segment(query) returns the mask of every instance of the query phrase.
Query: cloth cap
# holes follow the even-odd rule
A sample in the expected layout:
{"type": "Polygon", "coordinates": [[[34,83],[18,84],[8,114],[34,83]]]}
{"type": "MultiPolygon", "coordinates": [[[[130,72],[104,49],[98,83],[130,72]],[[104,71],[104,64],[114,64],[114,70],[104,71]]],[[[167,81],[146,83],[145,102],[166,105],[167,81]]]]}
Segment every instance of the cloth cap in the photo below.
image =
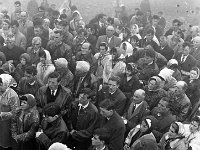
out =
{"type": "Polygon", "coordinates": [[[77,61],[76,67],[76,71],[83,72],[88,72],[90,69],[90,64],[88,62],[84,61],[77,61]]]}
{"type": "Polygon", "coordinates": [[[54,62],[56,66],[59,66],[63,68],[67,68],[68,66],[68,61],[64,58],[59,58],[54,61],[54,62]]]}

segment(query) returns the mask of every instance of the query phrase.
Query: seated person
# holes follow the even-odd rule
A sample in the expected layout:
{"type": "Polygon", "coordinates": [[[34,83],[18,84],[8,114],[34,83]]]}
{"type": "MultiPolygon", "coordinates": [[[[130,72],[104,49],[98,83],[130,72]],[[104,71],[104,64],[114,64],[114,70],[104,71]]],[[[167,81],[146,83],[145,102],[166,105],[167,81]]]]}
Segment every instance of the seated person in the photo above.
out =
{"type": "Polygon", "coordinates": [[[21,97],[21,106],[18,107],[16,115],[12,118],[12,127],[11,125],[12,137],[15,139],[16,143],[16,149],[23,150],[27,150],[27,149],[31,150],[35,150],[37,147],[35,138],[35,134],[39,127],[39,113],[37,110],[36,105],[36,101],[34,96],[30,94],[26,94],[21,97]]]}
{"type": "Polygon", "coordinates": [[[55,103],[48,103],[44,108],[44,117],[41,123],[41,131],[36,132],[36,138],[37,142],[39,145],[40,149],[47,150],[50,146],[52,144],[56,142],[57,142],[61,141],[64,136],[66,136],[66,134],[68,131],[68,129],[65,123],[60,114],[61,112],[59,105],[58,105],[55,103]]]}
{"type": "Polygon", "coordinates": [[[152,139],[155,141],[156,141],[156,139],[153,134],[152,131],[156,126],[157,119],[155,117],[151,116],[146,116],[148,117],[145,117],[142,121],[140,125],[138,125],[130,131],[128,135],[125,140],[124,150],[134,149],[135,145],[142,139],[140,138],[144,138],[144,137],[152,139]]]}
{"type": "Polygon", "coordinates": [[[158,144],[161,149],[168,150],[174,149],[175,150],[187,150],[185,149],[184,148],[184,140],[182,140],[186,137],[184,136],[185,132],[185,129],[182,123],[180,122],[175,122],[173,123],[172,123],[170,127],[169,132],[165,133],[161,139],[159,144],[158,144]]]}

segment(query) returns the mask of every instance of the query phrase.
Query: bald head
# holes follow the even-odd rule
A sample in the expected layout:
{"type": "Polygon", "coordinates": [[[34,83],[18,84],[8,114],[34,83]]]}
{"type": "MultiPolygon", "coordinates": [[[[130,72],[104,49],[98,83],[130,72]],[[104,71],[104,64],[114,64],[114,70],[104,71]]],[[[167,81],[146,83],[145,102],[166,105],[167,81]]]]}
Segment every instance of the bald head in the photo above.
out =
{"type": "Polygon", "coordinates": [[[143,89],[139,89],[135,91],[133,98],[134,103],[138,104],[142,102],[144,100],[145,96],[145,91],[143,89]]]}
{"type": "Polygon", "coordinates": [[[187,88],[187,83],[184,81],[179,81],[177,82],[175,87],[179,90],[183,90],[181,91],[185,92],[187,88]]]}
{"type": "Polygon", "coordinates": [[[91,51],[91,44],[87,42],[85,43],[83,43],[81,49],[81,53],[84,55],[89,54],[91,51]]]}
{"type": "Polygon", "coordinates": [[[115,30],[113,26],[108,26],[106,29],[106,34],[109,38],[112,37],[115,32],[115,30]]]}

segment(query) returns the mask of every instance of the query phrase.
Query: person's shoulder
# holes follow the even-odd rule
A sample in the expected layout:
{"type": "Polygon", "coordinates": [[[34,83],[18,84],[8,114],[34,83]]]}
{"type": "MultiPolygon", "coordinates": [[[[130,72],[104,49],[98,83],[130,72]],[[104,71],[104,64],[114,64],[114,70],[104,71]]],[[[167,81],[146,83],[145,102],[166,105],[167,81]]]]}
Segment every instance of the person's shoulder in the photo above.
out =
{"type": "Polygon", "coordinates": [[[72,94],[70,89],[66,87],[62,86],[61,87],[62,91],[66,94],[72,94]]]}

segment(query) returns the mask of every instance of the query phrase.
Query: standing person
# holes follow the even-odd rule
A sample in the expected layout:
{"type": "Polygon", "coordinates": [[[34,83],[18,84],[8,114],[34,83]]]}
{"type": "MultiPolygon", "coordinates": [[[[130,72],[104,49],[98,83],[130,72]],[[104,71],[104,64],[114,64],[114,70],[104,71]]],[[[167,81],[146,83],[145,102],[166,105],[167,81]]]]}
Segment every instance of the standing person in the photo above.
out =
{"type": "Polygon", "coordinates": [[[97,53],[99,51],[99,47],[100,43],[104,42],[108,45],[108,49],[109,51],[114,47],[119,47],[121,43],[121,39],[117,37],[114,35],[115,31],[114,27],[112,26],[108,26],[106,29],[106,35],[99,36],[99,39],[98,37],[96,45],[96,49],[97,53]]]}
{"type": "Polygon", "coordinates": [[[88,88],[85,88],[80,91],[78,101],[74,101],[73,105],[72,103],[71,118],[71,130],[69,138],[67,143],[70,148],[76,147],[75,148],[75,150],[87,150],[91,143],[91,139],[98,119],[98,111],[95,105],[94,106],[91,102],[90,103],[91,99],[92,90],[88,88]]]}
{"type": "Polygon", "coordinates": [[[41,51],[45,49],[43,48],[42,47],[41,42],[41,38],[39,37],[34,37],[32,40],[32,46],[27,48],[27,53],[29,54],[30,58],[30,64],[33,66],[38,66],[36,65],[40,62],[39,53],[41,51]]]}
{"type": "Polygon", "coordinates": [[[59,84],[60,79],[59,78],[60,74],[56,72],[52,72],[48,77],[48,84],[43,86],[39,88],[37,94],[36,92],[37,107],[39,111],[39,112],[42,116],[43,111],[42,111],[47,104],[55,102],[59,106],[61,110],[61,114],[66,122],[68,122],[69,113],[71,109],[71,102],[72,100],[71,95],[71,91],[67,88],[64,87],[59,84]]]}
{"type": "Polygon", "coordinates": [[[19,20],[20,19],[21,7],[21,2],[19,1],[15,1],[14,3],[15,9],[13,13],[11,15],[11,21],[15,20],[19,20]]]}
{"type": "Polygon", "coordinates": [[[43,50],[41,51],[40,51],[38,55],[40,59],[40,61],[37,65],[37,78],[41,85],[43,85],[47,84],[48,80],[47,82],[49,74],[55,71],[55,67],[52,63],[51,60],[51,56],[47,50],[43,50]]]}
{"type": "Polygon", "coordinates": [[[0,130],[1,128],[0,137],[0,149],[2,149],[12,147],[12,142],[13,140],[11,136],[11,119],[16,112],[16,109],[19,105],[19,99],[17,93],[11,88],[9,87],[14,86],[16,86],[16,83],[12,77],[13,76],[11,76],[7,74],[1,74],[0,77],[0,93],[1,97],[0,102],[0,130]]]}
{"type": "Polygon", "coordinates": [[[33,27],[33,23],[31,20],[30,21],[28,17],[29,17],[27,12],[23,11],[20,13],[20,20],[18,21],[19,25],[19,31],[23,34],[24,34],[25,37],[27,37],[27,30],[29,27],[33,27]]]}
{"type": "Polygon", "coordinates": [[[29,1],[27,5],[27,11],[29,15],[29,19],[32,20],[34,15],[38,13],[38,4],[36,0],[29,0],[29,1]]]}
{"type": "Polygon", "coordinates": [[[99,104],[100,113],[102,117],[100,120],[100,128],[104,128],[108,130],[109,132],[109,136],[108,140],[109,142],[107,145],[108,149],[111,150],[122,150],[123,148],[124,135],[125,131],[125,127],[124,123],[122,119],[115,110],[113,103],[108,99],[106,99],[99,104]]]}
{"type": "Polygon", "coordinates": [[[24,49],[25,51],[26,49],[26,42],[27,44],[26,37],[25,38],[24,34],[21,33],[19,29],[19,24],[17,20],[13,20],[11,23],[11,28],[13,35],[14,33],[15,39],[15,45],[20,47],[24,49]]]}
{"type": "Polygon", "coordinates": [[[35,134],[39,127],[39,114],[36,107],[36,101],[34,96],[30,94],[26,94],[21,97],[21,106],[17,108],[17,112],[15,116],[12,118],[12,122],[11,126],[12,136],[15,140],[17,142],[16,147],[15,147],[12,149],[19,150],[36,150],[37,148],[35,136],[35,134]]]}
{"type": "Polygon", "coordinates": [[[2,47],[1,52],[3,52],[5,54],[6,58],[6,59],[10,64],[11,62],[14,66],[18,66],[16,65],[19,64],[19,59],[21,54],[24,53],[24,49],[21,47],[15,45],[15,37],[11,35],[9,35],[9,36],[6,40],[6,45],[2,47]]]}

